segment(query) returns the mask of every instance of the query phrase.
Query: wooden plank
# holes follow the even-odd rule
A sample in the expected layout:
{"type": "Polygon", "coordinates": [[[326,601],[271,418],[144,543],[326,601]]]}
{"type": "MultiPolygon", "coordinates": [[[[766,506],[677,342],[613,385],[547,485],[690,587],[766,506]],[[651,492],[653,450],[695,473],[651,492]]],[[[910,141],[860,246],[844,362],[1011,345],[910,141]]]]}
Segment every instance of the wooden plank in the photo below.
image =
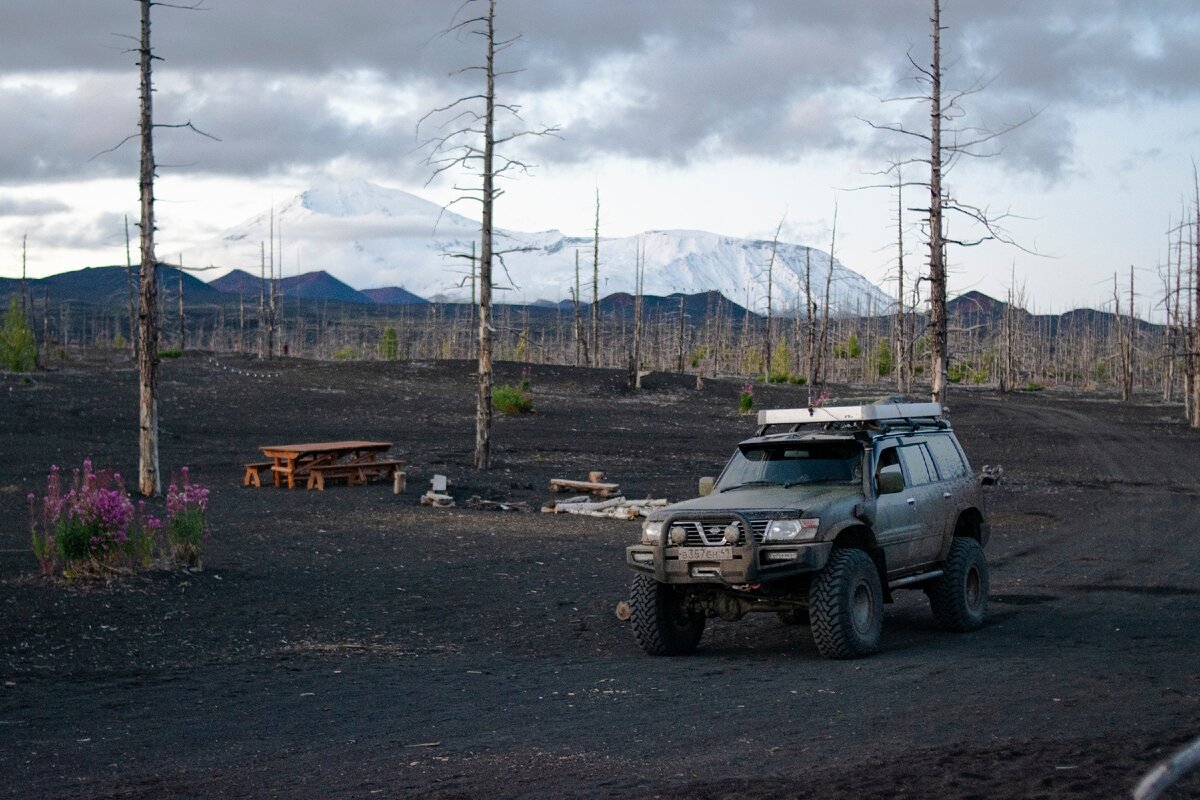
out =
{"type": "Polygon", "coordinates": [[[550,479],[550,487],[552,492],[565,491],[571,491],[588,492],[606,497],[619,490],[619,484],[613,483],[604,483],[563,479],[550,479]]]}

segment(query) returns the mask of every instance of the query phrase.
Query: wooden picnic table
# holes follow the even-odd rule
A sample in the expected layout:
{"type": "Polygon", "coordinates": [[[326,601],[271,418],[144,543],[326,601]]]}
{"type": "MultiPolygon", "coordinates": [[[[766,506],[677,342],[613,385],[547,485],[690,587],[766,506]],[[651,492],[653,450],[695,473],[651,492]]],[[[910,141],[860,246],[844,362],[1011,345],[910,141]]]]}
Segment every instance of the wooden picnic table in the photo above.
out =
{"type": "MultiPolygon", "coordinates": [[[[307,478],[314,476],[322,478],[319,488],[323,488],[323,474],[337,471],[350,476],[351,483],[355,483],[353,474],[358,473],[364,483],[367,472],[377,471],[386,464],[379,461],[378,456],[393,447],[391,442],[353,441],[333,441],[261,446],[264,456],[272,460],[273,484],[279,488],[285,479],[289,489],[294,488],[296,478],[307,478]]],[[[390,468],[398,462],[385,462],[390,468]]]]}

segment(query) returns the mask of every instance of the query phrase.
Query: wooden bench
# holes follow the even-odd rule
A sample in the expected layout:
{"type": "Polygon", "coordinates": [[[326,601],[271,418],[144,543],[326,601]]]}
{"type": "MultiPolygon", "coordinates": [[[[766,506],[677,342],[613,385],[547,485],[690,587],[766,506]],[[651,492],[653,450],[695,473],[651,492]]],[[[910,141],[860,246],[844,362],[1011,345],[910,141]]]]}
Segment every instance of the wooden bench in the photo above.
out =
{"type": "Polygon", "coordinates": [[[274,466],[272,461],[266,462],[257,462],[245,464],[245,473],[243,485],[245,487],[250,486],[261,487],[260,472],[269,469],[274,466]]]}
{"type": "Polygon", "coordinates": [[[404,462],[396,460],[315,466],[309,470],[307,488],[323,491],[326,478],[346,478],[349,486],[366,484],[368,478],[375,475],[383,475],[392,477],[398,493],[404,489],[403,473],[400,469],[404,462]],[[398,475],[401,480],[396,480],[398,475]]]}

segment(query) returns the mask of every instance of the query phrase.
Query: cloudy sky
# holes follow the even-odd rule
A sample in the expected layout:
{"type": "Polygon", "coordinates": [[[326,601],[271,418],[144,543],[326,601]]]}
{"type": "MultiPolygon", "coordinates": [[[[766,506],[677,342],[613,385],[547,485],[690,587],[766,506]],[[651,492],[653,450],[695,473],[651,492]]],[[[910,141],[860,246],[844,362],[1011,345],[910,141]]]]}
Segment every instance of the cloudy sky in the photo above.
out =
{"type": "MultiPolygon", "coordinates": [[[[498,226],[590,234],[596,188],[601,194],[601,235],[624,236],[651,229],[683,228],[769,238],[782,218],[784,239],[827,249],[837,206],[837,257],[884,286],[894,270],[897,225],[895,192],[870,188],[886,164],[919,155],[916,141],[869,125],[928,125],[928,108],[901,98],[920,93],[909,58],[928,64],[930,0],[499,0],[499,35],[523,37],[501,54],[500,99],[519,106],[525,122],[506,120],[504,130],[557,125],[561,139],[524,139],[507,152],[537,166],[509,184],[497,207],[498,226]]],[[[953,195],[1000,218],[1018,247],[993,244],[951,251],[952,294],[975,288],[1001,298],[1013,284],[1042,312],[1110,302],[1113,271],[1138,270],[1139,307],[1154,313],[1169,226],[1192,190],[1192,159],[1200,154],[1200,9],[1193,0],[944,0],[946,91],[967,90],[955,128],[996,130],[1026,122],[983,149],[990,157],[959,160],[947,179],[953,195]]],[[[416,126],[423,113],[480,89],[478,73],[459,70],[482,61],[479,36],[438,34],[453,21],[461,0],[204,0],[201,12],[155,7],[156,122],[195,124],[220,142],[177,129],[159,131],[159,257],[169,260],[325,177],[360,177],[446,203],[455,197],[454,175],[433,181],[422,141],[438,133],[437,125],[416,126]]],[[[137,130],[137,77],[134,37],[140,5],[132,0],[5,0],[0,6],[0,251],[0,276],[20,274],[21,236],[27,236],[30,275],[124,261],[124,217],[137,218],[137,142],[103,153],[137,130]]],[[[909,266],[920,261],[918,213],[905,212],[909,266]]],[[[904,205],[923,205],[914,187],[904,205]]],[[[972,235],[955,221],[951,235],[972,235]]]]}

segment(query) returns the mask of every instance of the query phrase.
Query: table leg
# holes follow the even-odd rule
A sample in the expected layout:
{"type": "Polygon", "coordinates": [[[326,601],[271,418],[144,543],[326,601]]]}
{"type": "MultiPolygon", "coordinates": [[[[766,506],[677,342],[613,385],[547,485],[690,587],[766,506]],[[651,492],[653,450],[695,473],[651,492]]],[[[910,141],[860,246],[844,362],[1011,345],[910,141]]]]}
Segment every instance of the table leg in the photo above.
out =
{"type": "MultiPolygon", "coordinates": [[[[273,484],[275,488],[279,488],[281,485],[281,473],[277,470],[272,468],[273,484]]],[[[274,467],[278,467],[281,466],[281,459],[277,457],[274,460],[274,467]]]]}

